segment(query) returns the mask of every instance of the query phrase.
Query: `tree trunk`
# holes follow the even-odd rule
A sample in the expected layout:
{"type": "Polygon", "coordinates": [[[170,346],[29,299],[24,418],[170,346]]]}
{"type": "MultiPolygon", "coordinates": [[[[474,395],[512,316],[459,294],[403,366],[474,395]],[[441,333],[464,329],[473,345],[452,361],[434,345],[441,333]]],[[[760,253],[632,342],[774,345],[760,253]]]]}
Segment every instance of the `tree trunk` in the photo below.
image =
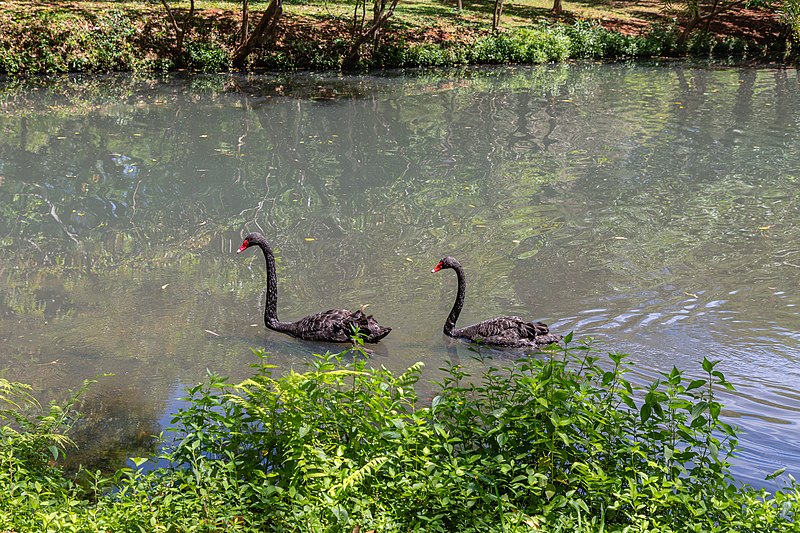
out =
{"type": "Polygon", "coordinates": [[[554,0],[553,4],[552,11],[555,14],[560,14],[563,12],[562,1],[563,0],[554,0]]]}
{"type": "Polygon", "coordinates": [[[501,14],[502,16],[503,4],[504,0],[495,0],[492,25],[492,31],[495,32],[499,29],[501,14]]]}
{"type": "Polygon", "coordinates": [[[258,23],[250,37],[243,34],[243,41],[232,54],[232,64],[237,67],[243,67],[246,60],[252,50],[274,35],[277,30],[279,20],[282,14],[282,0],[271,0],[271,1],[258,23]]]}
{"type": "Polygon", "coordinates": [[[713,19],[722,13],[744,5],[747,0],[734,0],[730,2],[721,2],[718,0],[714,0],[710,10],[707,14],[702,14],[700,4],[695,2],[689,2],[689,12],[690,18],[677,40],[677,44],[679,47],[683,46],[691,33],[699,24],[705,22],[706,28],[708,28],[713,19]]]}
{"type": "Polygon", "coordinates": [[[165,0],[160,0],[167,13],[176,36],[175,49],[174,55],[175,63],[178,68],[182,68],[186,66],[186,60],[184,52],[184,47],[185,37],[194,14],[195,8],[195,0],[190,0],[190,9],[188,13],[184,18],[181,25],[178,23],[174,13],[165,0]]]}
{"type": "Polygon", "coordinates": [[[247,37],[249,33],[249,0],[243,0],[242,17],[241,36],[239,46],[242,46],[246,41],[247,37]]]}
{"type": "Polygon", "coordinates": [[[677,39],[676,43],[679,48],[684,45],[689,35],[700,22],[701,18],[698,13],[689,20],[681,33],[677,39]]]}
{"type": "Polygon", "coordinates": [[[399,0],[391,0],[390,6],[386,10],[386,0],[375,0],[374,18],[372,24],[369,29],[357,37],[352,44],[342,64],[342,69],[349,70],[355,68],[358,63],[360,48],[363,44],[371,40],[375,40],[377,35],[386,22],[393,14],[393,12],[399,0]]]}

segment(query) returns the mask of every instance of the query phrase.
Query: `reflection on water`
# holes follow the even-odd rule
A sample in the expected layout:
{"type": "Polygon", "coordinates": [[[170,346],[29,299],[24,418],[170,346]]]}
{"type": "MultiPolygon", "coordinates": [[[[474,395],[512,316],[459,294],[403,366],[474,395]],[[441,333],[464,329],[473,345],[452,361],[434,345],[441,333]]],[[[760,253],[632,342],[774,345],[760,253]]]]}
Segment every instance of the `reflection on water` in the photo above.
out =
{"type": "Polygon", "coordinates": [[[800,271],[800,82],[795,71],[762,69],[693,68],[686,65],[589,64],[362,76],[298,74],[155,79],[125,76],[8,81],[0,85],[0,335],[3,376],[32,384],[47,397],[57,397],[90,377],[108,372],[88,397],[86,430],[106,435],[90,455],[133,456],[174,407],[180,385],[203,380],[207,371],[243,379],[256,359],[249,347],[265,348],[282,367],[303,365],[311,352],[329,349],[265,330],[263,322],[264,259],[234,254],[244,234],[255,229],[267,235],[276,249],[281,318],[292,319],[327,308],[369,306],[368,311],[395,329],[373,353],[376,363],[400,370],[421,359],[431,379],[447,357],[479,369],[466,346],[447,343],[440,331],[455,294],[455,280],[429,274],[443,254],[458,257],[467,271],[469,287],[461,325],[499,314],[517,314],[550,323],[554,331],[595,338],[603,349],[632,353],[638,380],[654,379],[675,365],[693,375],[704,357],[721,360],[719,367],[739,390],[724,397],[728,418],[745,429],[735,472],[744,481],[763,486],[763,477],[782,465],[800,473],[799,426],[800,335],[797,331],[800,271]]]}

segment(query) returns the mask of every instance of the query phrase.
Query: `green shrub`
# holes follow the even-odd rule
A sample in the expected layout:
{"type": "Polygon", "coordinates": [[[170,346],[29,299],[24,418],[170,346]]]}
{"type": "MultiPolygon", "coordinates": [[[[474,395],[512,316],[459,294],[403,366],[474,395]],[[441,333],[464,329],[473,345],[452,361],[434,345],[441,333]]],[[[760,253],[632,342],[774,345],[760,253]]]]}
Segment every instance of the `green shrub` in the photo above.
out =
{"type": "MultiPolygon", "coordinates": [[[[585,530],[628,528],[665,531],[727,531],[730,524],[740,524],[740,531],[757,531],[756,524],[765,519],[783,528],[789,525],[763,496],[751,490],[736,490],[728,472],[727,458],[736,446],[735,430],[718,419],[721,408],[714,391],[731,387],[710,361],[703,361],[704,378],[688,380],[676,368],[644,389],[637,389],[623,377],[628,367],[622,354],[612,354],[602,363],[587,344],[520,360],[505,368],[488,367],[482,377],[467,376],[459,365],[445,368],[446,377],[434,387],[432,403],[420,402],[414,387],[420,376],[421,364],[396,377],[389,370],[369,368],[359,351],[351,362],[330,354],[318,357],[311,371],[274,379],[267,364],[253,377],[220,396],[207,387],[192,390],[192,406],[174,418],[183,436],[171,459],[177,463],[196,464],[199,458],[212,468],[235,468],[234,477],[246,484],[270,487],[269,508],[289,522],[315,525],[309,529],[339,531],[361,527],[379,530],[497,530],[513,524],[594,525],[585,530]]],[[[781,496],[793,510],[799,495],[794,488],[781,496]]]]}
{"type": "Polygon", "coordinates": [[[467,59],[463,48],[438,44],[423,44],[410,47],[400,54],[399,65],[415,67],[428,67],[449,66],[466,63],[467,59]]]}
{"type": "Polygon", "coordinates": [[[189,59],[189,66],[193,71],[210,72],[217,72],[226,69],[229,63],[228,53],[220,46],[216,43],[205,40],[192,40],[187,43],[186,49],[189,59]]]}
{"type": "Polygon", "coordinates": [[[647,49],[651,51],[653,56],[671,56],[677,54],[678,50],[677,42],[679,34],[679,29],[673,25],[666,25],[657,23],[651,25],[645,37],[647,49]]]}
{"type": "MultiPolygon", "coordinates": [[[[648,386],[636,387],[624,377],[630,366],[622,353],[600,358],[589,343],[570,346],[570,335],[565,349],[560,347],[498,367],[486,363],[480,376],[469,376],[461,365],[447,365],[439,382],[421,387],[425,400],[417,393],[423,365],[417,364],[398,376],[384,368],[372,368],[363,350],[315,356],[308,371],[277,376],[265,358],[251,378],[234,386],[218,376],[188,390],[189,405],[174,415],[172,439],[165,441],[162,455],[151,459],[172,465],[147,472],[140,469],[149,459],[134,459],[137,469],[122,469],[110,477],[84,472],[83,488],[69,481],[52,465],[51,436],[68,421],[59,408],[20,430],[4,430],[0,457],[0,530],[17,531],[499,531],[579,531],[740,532],[795,531],[800,492],[789,475],[790,487],[772,495],[735,485],[729,475],[727,459],[736,446],[736,430],[719,419],[722,408],[715,393],[731,386],[711,361],[703,360],[701,374],[689,380],[676,368],[648,386]]],[[[19,417],[14,407],[3,411],[6,419],[19,417]]]]}

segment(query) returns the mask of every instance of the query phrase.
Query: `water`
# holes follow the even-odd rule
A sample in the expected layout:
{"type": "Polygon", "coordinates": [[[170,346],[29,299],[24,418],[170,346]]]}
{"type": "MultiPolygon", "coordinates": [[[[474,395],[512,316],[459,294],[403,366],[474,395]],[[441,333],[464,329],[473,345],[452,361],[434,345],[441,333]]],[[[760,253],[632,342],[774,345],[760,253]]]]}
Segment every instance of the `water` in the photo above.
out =
{"type": "MultiPolygon", "coordinates": [[[[276,247],[282,320],[329,308],[363,306],[395,331],[375,348],[374,362],[398,370],[424,360],[428,379],[454,351],[440,332],[456,291],[453,272],[429,273],[443,255],[454,255],[464,264],[470,285],[460,325],[501,314],[517,314],[549,323],[554,331],[592,338],[602,350],[628,352],[637,364],[634,380],[651,380],[674,365],[698,377],[703,356],[716,361],[738,392],[724,394],[725,418],[744,429],[734,471],[740,481],[771,487],[764,477],[781,466],[800,473],[800,391],[800,309],[800,80],[796,71],[699,67],[683,64],[584,64],[345,77],[308,74],[242,77],[157,78],[122,76],[41,79],[0,83],[0,368],[4,377],[32,384],[46,398],[57,398],[97,375],[85,406],[86,419],[76,436],[88,451],[81,461],[107,463],[146,453],[149,437],[167,423],[184,386],[202,381],[208,371],[243,379],[256,359],[249,347],[266,348],[280,367],[299,366],[327,346],[295,340],[263,328],[264,264],[257,250],[234,254],[246,231],[261,230],[276,247]]],[[[473,371],[479,367],[462,344],[455,355],[473,371]]]]}

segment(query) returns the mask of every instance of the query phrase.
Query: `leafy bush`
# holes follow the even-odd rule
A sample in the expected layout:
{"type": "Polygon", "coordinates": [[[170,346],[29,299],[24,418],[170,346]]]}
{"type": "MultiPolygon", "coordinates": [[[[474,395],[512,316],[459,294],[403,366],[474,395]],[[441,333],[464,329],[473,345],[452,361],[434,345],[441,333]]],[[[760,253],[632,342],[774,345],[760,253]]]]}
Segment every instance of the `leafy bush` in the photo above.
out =
{"type": "Polygon", "coordinates": [[[204,40],[198,41],[193,40],[187,43],[186,48],[189,59],[189,65],[192,70],[206,72],[217,72],[227,68],[229,59],[228,54],[223,48],[216,43],[204,40]]]}
{"type": "Polygon", "coordinates": [[[401,50],[400,64],[404,66],[425,67],[448,66],[453,65],[462,64],[467,62],[466,54],[463,48],[430,43],[426,44],[412,46],[403,52],[401,50]]]}
{"type": "MultiPolygon", "coordinates": [[[[417,389],[423,365],[417,364],[398,376],[384,368],[371,368],[363,350],[315,356],[309,371],[276,377],[265,359],[251,378],[235,386],[216,376],[188,391],[190,404],[174,416],[175,431],[159,459],[173,466],[148,472],[123,469],[110,478],[88,473],[86,488],[76,487],[54,470],[27,470],[25,499],[0,496],[0,529],[22,532],[49,528],[61,531],[267,531],[643,531],[795,531],[800,490],[794,485],[773,495],[733,485],[726,462],[736,445],[736,431],[718,418],[722,409],[715,392],[730,385],[711,361],[703,360],[701,378],[688,379],[675,368],[647,387],[637,388],[624,378],[629,366],[623,353],[600,358],[588,343],[567,347],[520,359],[502,368],[487,365],[481,376],[469,376],[460,365],[448,365],[441,380],[420,400],[417,389]]],[[[1,477],[14,470],[16,445],[3,443],[1,477]]],[[[147,460],[136,459],[137,469],[147,460]]]]}
{"type": "Polygon", "coordinates": [[[597,22],[580,20],[569,26],[565,26],[563,30],[571,41],[571,57],[578,59],[591,59],[633,57],[644,57],[648,56],[646,48],[641,46],[641,37],[627,36],[617,32],[606,30],[597,22]]]}
{"type": "Polygon", "coordinates": [[[12,74],[25,73],[48,73],[114,71],[147,69],[150,65],[143,57],[145,52],[136,40],[139,23],[123,12],[115,10],[100,12],[97,17],[88,17],[83,14],[66,9],[44,8],[38,10],[19,14],[16,18],[4,24],[4,34],[0,36],[0,49],[5,50],[0,57],[0,71],[12,74]]]}

